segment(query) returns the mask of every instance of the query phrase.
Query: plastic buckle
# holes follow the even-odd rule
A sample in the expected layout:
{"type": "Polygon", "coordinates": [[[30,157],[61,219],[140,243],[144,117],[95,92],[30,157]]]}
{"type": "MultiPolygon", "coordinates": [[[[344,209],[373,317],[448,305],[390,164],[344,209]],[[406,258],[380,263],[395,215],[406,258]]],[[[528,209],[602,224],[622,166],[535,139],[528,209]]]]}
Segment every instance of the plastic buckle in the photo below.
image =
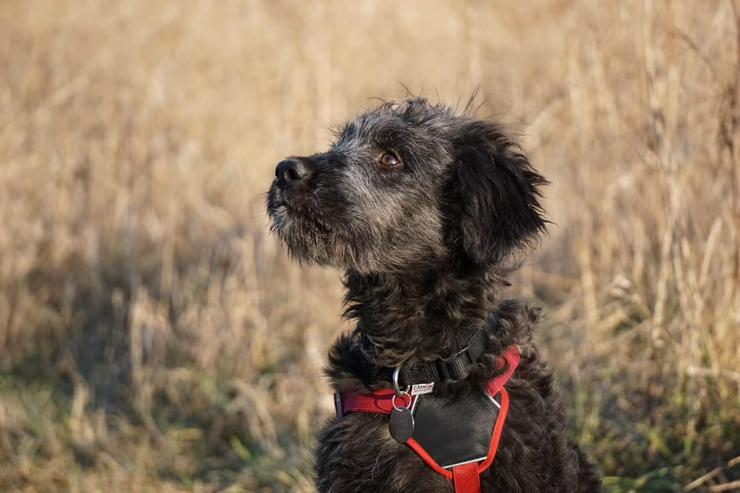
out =
{"type": "Polygon", "coordinates": [[[465,361],[464,361],[466,365],[471,365],[475,363],[472,358],[469,351],[469,347],[466,347],[458,353],[457,357],[461,356],[465,356],[465,361]]]}
{"type": "Polygon", "coordinates": [[[435,366],[442,382],[446,383],[452,380],[446,360],[438,360],[435,362],[435,366]]]}
{"type": "Polygon", "coordinates": [[[470,356],[469,347],[465,347],[452,356],[449,357],[443,360],[439,360],[435,362],[435,366],[444,383],[447,383],[451,381],[464,379],[467,375],[468,372],[466,368],[465,375],[456,375],[454,379],[451,373],[452,364],[459,358],[463,358],[463,362],[466,367],[473,363],[472,357],[470,356]]]}

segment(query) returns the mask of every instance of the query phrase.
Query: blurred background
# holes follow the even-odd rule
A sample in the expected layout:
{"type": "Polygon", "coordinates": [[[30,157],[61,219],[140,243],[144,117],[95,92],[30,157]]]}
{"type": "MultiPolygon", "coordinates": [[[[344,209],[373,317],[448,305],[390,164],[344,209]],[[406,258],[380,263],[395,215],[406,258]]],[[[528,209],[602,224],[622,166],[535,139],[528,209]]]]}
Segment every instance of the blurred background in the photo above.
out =
{"type": "Polygon", "coordinates": [[[740,36],[737,4],[729,0],[683,1],[336,1],[238,0],[204,1],[7,0],[0,2],[0,491],[312,491],[312,448],[316,431],[334,410],[321,369],[329,343],[342,329],[340,272],[294,266],[268,232],[263,200],[279,158],[326,149],[334,124],[382,99],[400,99],[409,91],[458,107],[478,88],[481,115],[515,125],[532,161],[552,183],[545,192],[551,232],[524,265],[507,296],[527,296],[549,314],[537,337],[554,369],[572,422],[571,434],[602,467],[609,492],[740,491],[740,36]]]}

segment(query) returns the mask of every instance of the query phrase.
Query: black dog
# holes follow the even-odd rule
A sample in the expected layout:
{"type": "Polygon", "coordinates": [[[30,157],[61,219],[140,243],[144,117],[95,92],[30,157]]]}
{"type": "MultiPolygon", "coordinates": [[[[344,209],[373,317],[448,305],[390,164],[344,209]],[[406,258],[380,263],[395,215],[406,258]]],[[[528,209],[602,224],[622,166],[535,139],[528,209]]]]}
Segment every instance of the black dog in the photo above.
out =
{"type": "MultiPolygon", "coordinates": [[[[449,403],[472,401],[484,392],[489,381],[506,370],[501,358],[508,348],[518,348],[522,359],[508,383],[508,413],[494,463],[479,478],[483,492],[600,492],[600,479],[595,468],[566,436],[566,424],[553,387],[551,370],[541,361],[531,336],[540,314],[521,301],[499,299],[516,253],[536,239],[546,226],[539,201],[539,189],[545,182],[499,125],[455,113],[452,109],[416,98],[397,104],[386,103],[363,114],[343,127],[329,152],[281,161],[266,203],[274,231],[296,259],[345,268],[347,316],[358,320],[353,332],[339,338],[331,350],[328,373],[337,392],[366,393],[392,387],[392,369],[429,366],[439,378],[429,396],[449,403]],[[481,332],[484,336],[480,351],[454,376],[441,369],[481,332]]],[[[317,458],[317,487],[320,492],[371,492],[454,491],[453,481],[430,468],[411,448],[391,438],[388,417],[382,413],[354,412],[332,421],[321,434],[317,458]]],[[[492,432],[488,426],[471,434],[472,441],[492,432]]],[[[468,416],[452,416],[459,424],[468,422],[468,416]]]]}

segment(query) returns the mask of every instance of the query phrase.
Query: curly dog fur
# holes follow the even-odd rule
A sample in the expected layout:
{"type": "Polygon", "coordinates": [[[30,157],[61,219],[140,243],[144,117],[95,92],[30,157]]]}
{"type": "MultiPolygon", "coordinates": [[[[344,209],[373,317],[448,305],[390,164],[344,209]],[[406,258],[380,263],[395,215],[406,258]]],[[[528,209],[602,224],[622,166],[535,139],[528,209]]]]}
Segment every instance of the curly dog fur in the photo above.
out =
{"type": "MultiPolygon", "coordinates": [[[[565,421],[553,384],[552,372],[540,358],[531,336],[541,314],[524,302],[500,298],[516,254],[537,239],[547,225],[538,199],[543,180],[502,127],[414,97],[399,103],[385,103],[362,114],[340,129],[329,152],[281,161],[266,202],[273,230],[296,259],[345,269],[346,315],[357,321],[354,331],[339,338],[330,351],[327,372],[336,391],[377,389],[389,386],[393,366],[448,357],[478,328],[485,326],[493,310],[500,313],[500,323],[489,331],[486,351],[467,379],[434,389],[463,399],[467,393],[478,391],[498,372],[496,362],[507,346],[518,344],[523,360],[508,385],[511,407],[494,465],[480,478],[483,492],[596,492],[602,488],[597,470],[568,438],[565,421]]],[[[453,492],[452,483],[431,470],[413,451],[389,437],[387,416],[359,413],[330,421],[319,437],[316,486],[320,492],[453,492]]]]}

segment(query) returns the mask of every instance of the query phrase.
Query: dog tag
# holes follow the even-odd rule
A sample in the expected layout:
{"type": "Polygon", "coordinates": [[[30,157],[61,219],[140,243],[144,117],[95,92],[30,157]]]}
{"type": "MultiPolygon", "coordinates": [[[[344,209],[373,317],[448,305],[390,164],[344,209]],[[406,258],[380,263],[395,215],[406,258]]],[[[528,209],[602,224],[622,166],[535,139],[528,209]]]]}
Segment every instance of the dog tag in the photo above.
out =
{"type": "Polygon", "coordinates": [[[405,443],[412,437],[414,429],[414,419],[410,410],[405,407],[399,407],[393,409],[390,416],[389,425],[389,430],[392,437],[399,443],[405,443]]]}

